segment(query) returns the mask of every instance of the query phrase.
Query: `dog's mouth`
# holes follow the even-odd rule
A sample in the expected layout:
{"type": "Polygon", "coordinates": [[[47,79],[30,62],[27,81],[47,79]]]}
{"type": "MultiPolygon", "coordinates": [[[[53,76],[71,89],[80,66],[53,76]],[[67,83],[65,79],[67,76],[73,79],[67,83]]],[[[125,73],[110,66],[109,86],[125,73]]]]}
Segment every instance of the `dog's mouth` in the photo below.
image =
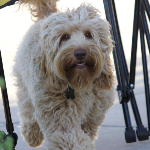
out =
{"type": "Polygon", "coordinates": [[[65,71],[67,75],[68,73],[73,71],[74,72],[76,70],[81,71],[85,71],[85,69],[88,70],[88,71],[93,73],[93,72],[95,68],[95,62],[93,61],[76,61],[74,64],[68,63],[65,68],[65,71]]]}
{"type": "Polygon", "coordinates": [[[78,62],[75,67],[78,69],[83,69],[87,66],[85,62],[78,62]]]}

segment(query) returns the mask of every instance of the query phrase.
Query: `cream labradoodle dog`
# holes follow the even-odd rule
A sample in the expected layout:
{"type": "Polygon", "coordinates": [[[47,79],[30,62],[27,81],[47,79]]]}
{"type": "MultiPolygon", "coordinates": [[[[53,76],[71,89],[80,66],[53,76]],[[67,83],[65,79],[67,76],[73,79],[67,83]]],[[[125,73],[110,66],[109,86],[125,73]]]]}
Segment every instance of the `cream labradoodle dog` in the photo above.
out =
{"type": "Polygon", "coordinates": [[[44,139],[48,150],[94,150],[94,138],[96,140],[98,128],[102,123],[109,108],[113,105],[114,97],[114,79],[110,57],[113,47],[110,31],[110,27],[107,21],[101,18],[99,11],[89,4],[83,4],[76,9],[59,12],[56,7],[56,2],[59,0],[20,0],[19,3],[27,5],[32,15],[36,16],[37,20],[27,33],[22,42],[15,57],[14,74],[16,78],[16,82],[18,89],[17,93],[18,99],[19,112],[21,123],[21,131],[25,140],[30,146],[35,147],[40,146],[44,139]]]}

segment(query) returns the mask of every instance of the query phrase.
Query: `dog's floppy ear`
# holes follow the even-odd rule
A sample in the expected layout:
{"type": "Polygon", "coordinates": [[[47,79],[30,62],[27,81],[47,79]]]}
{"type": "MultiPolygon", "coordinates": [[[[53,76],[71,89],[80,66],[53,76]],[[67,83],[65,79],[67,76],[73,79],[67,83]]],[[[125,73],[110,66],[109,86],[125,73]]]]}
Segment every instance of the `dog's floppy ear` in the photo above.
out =
{"type": "Polygon", "coordinates": [[[45,82],[45,88],[49,89],[54,92],[58,93],[64,91],[66,89],[67,85],[67,83],[61,79],[57,77],[53,71],[51,70],[50,66],[51,65],[47,62],[46,57],[43,53],[39,58],[38,60],[39,62],[39,71],[44,75],[48,76],[49,77],[45,80],[49,80],[45,82]]]}
{"type": "Polygon", "coordinates": [[[60,93],[66,90],[67,86],[67,83],[63,80],[59,78],[54,74],[56,73],[53,73],[50,69],[48,72],[49,79],[48,77],[45,85],[45,89],[46,88],[55,93],[60,93]]]}
{"type": "Polygon", "coordinates": [[[94,82],[95,86],[96,86],[100,89],[109,90],[111,89],[114,82],[113,69],[113,67],[112,67],[110,58],[109,58],[104,65],[103,69],[99,77],[94,80],[94,82]]]}

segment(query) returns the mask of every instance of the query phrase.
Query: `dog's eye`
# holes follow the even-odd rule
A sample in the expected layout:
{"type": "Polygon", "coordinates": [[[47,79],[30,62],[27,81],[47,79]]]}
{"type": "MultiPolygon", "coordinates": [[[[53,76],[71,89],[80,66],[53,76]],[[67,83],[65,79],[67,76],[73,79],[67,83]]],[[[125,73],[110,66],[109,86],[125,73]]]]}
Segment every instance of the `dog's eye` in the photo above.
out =
{"type": "Polygon", "coordinates": [[[61,39],[61,41],[65,41],[71,38],[70,37],[68,34],[64,34],[61,39]]]}
{"type": "Polygon", "coordinates": [[[85,37],[86,35],[86,37],[91,39],[92,37],[91,33],[90,32],[86,32],[85,37]]]}

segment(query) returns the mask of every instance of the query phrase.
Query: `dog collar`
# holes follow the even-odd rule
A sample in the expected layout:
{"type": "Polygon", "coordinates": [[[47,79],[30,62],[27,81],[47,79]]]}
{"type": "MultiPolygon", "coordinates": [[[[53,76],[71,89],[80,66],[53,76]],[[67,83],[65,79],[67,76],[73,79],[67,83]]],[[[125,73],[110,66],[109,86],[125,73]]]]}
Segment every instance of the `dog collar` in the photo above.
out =
{"type": "Polygon", "coordinates": [[[70,99],[74,99],[75,97],[74,93],[74,89],[73,89],[68,85],[67,85],[66,98],[68,99],[72,98],[70,99]]]}

